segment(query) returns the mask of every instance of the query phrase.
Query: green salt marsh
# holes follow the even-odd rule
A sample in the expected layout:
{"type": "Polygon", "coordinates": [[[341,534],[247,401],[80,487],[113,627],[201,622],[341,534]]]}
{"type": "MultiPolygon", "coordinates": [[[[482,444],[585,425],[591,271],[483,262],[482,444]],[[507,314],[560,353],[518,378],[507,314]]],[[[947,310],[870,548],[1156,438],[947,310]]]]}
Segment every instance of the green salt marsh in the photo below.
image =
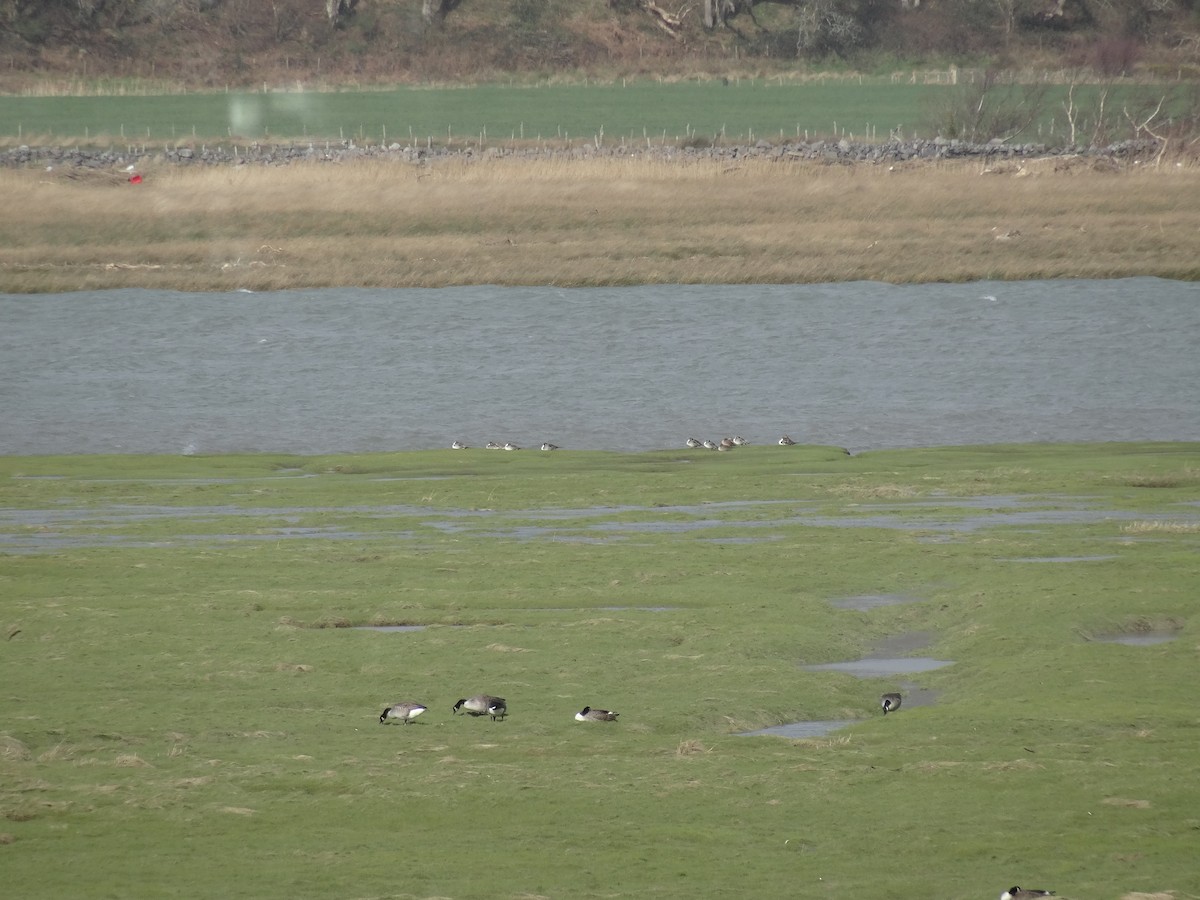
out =
{"type": "Polygon", "coordinates": [[[1193,444],[970,446],[846,455],[836,448],[748,447],[731,453],[423,452],[332,457],[0,457],[0,847],[6,882],[19,897],[852,897],[993,896],[1014,883],[1052,888],[1068,898],[1118,898],[1134,891],[1200,895],[1193,855],[1200,821],[1190,787],[1200,774],[1193,684],[1200,645],[1194,613],[1200,540],[1200,447],[1193,444]],[[912,654],[954,664],[895,680],[804,668],[862,658],[896,636],[930,635],[912,654]],[[856,723],[812,740],[739,736],[743,731],[823,719],[856,723]],[[483,691],[508,699],[505,722],[450,715],[455,700],[483,691]],[[380,710],[405,699],[430,706],[413,725],[379,725],[380,710]],[[898,687],[937,698],[882,717],[877,697],[898,687]],[[583,705],[619,710],[618,723],[574,722],[583,705]],[[836,600],[901,596],[906,601],[853,608],[836,600]],[[345,626],[426,625],[421,631],[382,633],[345,626]],[[1159,643],[1109,643],[1111,635],[1164,635],[1159,643]]]}

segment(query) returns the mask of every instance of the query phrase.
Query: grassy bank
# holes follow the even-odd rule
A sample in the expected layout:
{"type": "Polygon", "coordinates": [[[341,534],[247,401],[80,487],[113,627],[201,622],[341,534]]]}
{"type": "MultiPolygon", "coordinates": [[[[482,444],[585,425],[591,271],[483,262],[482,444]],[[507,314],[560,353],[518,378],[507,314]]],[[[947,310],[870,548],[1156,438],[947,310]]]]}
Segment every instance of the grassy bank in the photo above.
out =
{"type": "Polygon", "coordinates": [[[759,160],[672,163],[644,159],[553,161],[500,159],[420,165],[398,162],[258,168],[187,169],[149,163],[136,187],[117,174],[68,170],[0,172],[8,213],[0,224],[0,291],[17,293],[127,287],[191,290],[274,289],[327,286],[436,286],[471,284],[801,283],[869,279],[896,282],[1154,275],[1185,280],[1200,277],[1194,248],[1200,229],[1200,170],[1192,166],[1125,167],[1095,160],[838,166],[759,160]]]}
{"type": "Polygon", "coordinates": [[[19,896],[438,897],[988,897],[1015,883],[1054,888],[1067,898],[1198,895],[1193,841],[1199,823],[1187,785],[1197,780],[1194,598],[1200,446],[1142,445],[962,447],[847,455],[825,447],[750,447],[731,452],[497,454],[445,451],[347,457],[77,457],[0,459],[4,602],[0,625],[0,844],[6,882],[19,896]],[[928,653],[955,665],[906,679],[937,693],[936,702],[881,717],[876,698],[899,682],[806,671],[799,666],[856,658],[886,637],[925,632],[928,653]],[[853,728],[813,741],[739,737],[735,732],[797,719],[861,719],[853,728]],[[501,723],[450,716],[454,700],[483,690],[508,698],[511,716],[501,723]],[[383,706],[411,698],[431,707],[413,726],[379,726],[383,706]],[[1104,643],[1101,635],[1162,628],[1175,639],[1152,647],[1104,643]],[[620,710],[619,723],[587,726],[571,718],[585,704],[620,710]],[[855,611],[830,601],[867,595],[904,596],[908,602],[855,611]],[[386,634],[329,625],[424,624],[425,631],[386,634]]]}

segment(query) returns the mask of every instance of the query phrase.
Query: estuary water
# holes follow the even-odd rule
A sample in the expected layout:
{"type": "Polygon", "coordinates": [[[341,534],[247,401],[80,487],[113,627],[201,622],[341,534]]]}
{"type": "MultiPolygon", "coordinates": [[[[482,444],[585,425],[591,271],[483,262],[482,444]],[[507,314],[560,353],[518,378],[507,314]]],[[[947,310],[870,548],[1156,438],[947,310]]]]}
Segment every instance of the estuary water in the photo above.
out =
{"type": "Polygon", "coordinates": [[[913,285],[652,286],[586,289],[471,287],[439,289],[354,289],[196,294],[133,290],[0,297],[0,454],[279,451],[309,453],[444,448],[457,439],[477,448],[489,441],[535,447],[548,440],[566,449],[639,450],[682,447],[686,439],[741,435],[752,443],[773,443],[786,433],[799,443],[833,444],[850,449],[1048,441],[1200,440],[1200,284],[1142,278],[1108,281],[1051,281],[913,285]]]}

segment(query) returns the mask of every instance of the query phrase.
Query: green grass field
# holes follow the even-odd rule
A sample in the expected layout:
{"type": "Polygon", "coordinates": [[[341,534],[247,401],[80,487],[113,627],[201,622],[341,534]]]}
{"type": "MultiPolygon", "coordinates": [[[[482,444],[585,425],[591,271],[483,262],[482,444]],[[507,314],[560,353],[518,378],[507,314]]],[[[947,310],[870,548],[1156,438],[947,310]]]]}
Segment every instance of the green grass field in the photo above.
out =
{"type": "Polygon", "coordinates": [[[431,452],[329,457],[0,457],[0,850],[6,891],[23,898],[225,897],[674,898],[696,897],[993,898],[1012,884],[1055,889],[1067,900],[1200,896],[1196,859],[1200,716],[1194,699],[1200,632],[1194,615],[1200,538],[1200,445],[1186,444],[1008,446],[876,452],[849,458],[833,447],[749,447],[731,453],[431,452]],[[885,637],[927,631],[928,653],[955,665],[906,679],[859,679],[800,666],[857,658],[885,637]],[[800,719],[862,720],[821,740],[738,736],[737,732],[800,719]],[[455,700],[482,691],[508,698],[510,717],[501,723],[450,715],[455,700]],[[939,693],[935,703],[881,716],[877,697],[908,682],[939,693]],[[430,705],[414,725],[379,725],[381,709],[403,699],[430,705]],[[914,601],[863,611],[835,607],[837,597],[901,593],[914,601]],[[1148,647],[1102,642],[1102,634],[1165,631],[1175,639],[1148,647]],[[575,723],[584,704],[619,710],[616,724],[575,723]],[[378,633],[335,625],[424,624],[413,633],[378,633]]]}
{"type": "MultiPolygon", "coordinates": [[[[852,136],[859,140],[886,140],[892,128],[907,136],[935,137],[926,123],[928,105],[953,89],[946,86],[907,84],[875,79],[862,84],[847,79],[797,84],[758,80],[659,83],[645,82],[527,86],[488,85],[463,88],[434,88],[332,93],[312,92],[34,97],[0,96],[0,140],[175,144],[196,141],[340,139],[379,142],[480,142],[493,145],[509,141],[550,140],[675,143],[694,137],[733,141],[806,137],[852,136]]],[[[1053,90],[1041,130],[1028,133],[1022,139],[1061,143],[1066,119],[1060,105],[1067,92],[1065,86],[1053,90]]],[[[1081,88],[1074,102],[1085,109],[1095,88],[1081,88]]]]}

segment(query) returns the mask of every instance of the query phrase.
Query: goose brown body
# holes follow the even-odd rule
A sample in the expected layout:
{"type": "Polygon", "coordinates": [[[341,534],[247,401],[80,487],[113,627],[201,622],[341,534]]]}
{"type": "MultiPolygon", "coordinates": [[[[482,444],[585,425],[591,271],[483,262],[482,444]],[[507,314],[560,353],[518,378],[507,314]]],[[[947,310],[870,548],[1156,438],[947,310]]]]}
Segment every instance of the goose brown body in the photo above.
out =
{"type": "Polygon", "coordinates": [[[490,695],[483,694],[458,700],[452,709],[453,713],[462,712],[475,717],[487,715],[491,717],[493,721],[504,718],[507,714],[507,704],[505,699],[490,695]]]}

